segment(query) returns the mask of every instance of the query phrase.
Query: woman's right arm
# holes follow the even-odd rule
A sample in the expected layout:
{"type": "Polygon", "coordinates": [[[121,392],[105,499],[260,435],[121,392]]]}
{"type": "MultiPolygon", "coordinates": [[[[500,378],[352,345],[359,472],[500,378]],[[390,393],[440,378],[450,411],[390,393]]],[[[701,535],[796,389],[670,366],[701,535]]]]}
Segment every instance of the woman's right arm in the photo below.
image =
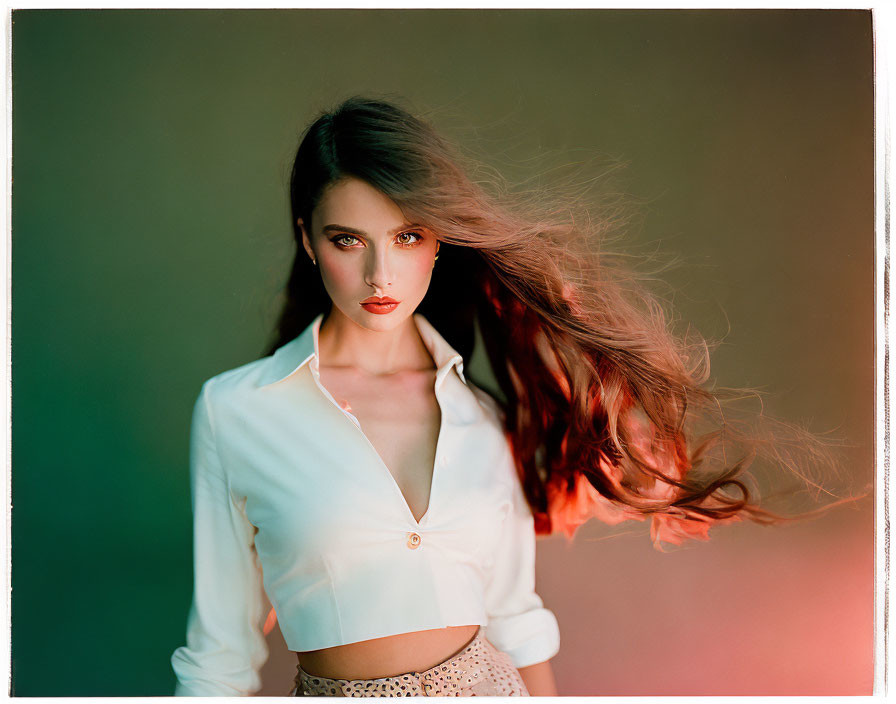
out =
{"type": "Polygon", "coordinates": [[[215,435],[214,417],[209,397],[213,379],[203,385],[193,410],[190,446],[190,473],[194,547],[194,591],[188,618],[186,645],[174,651],[171,661],[177,680],[175,696],[249,696],[260,689],[260,669],[269,654],[261,629],[263,618],[263,589],[261,571],[254,548],[254,529],[246,517],[243,501],[234,500],[221,465],[215,435]]]}

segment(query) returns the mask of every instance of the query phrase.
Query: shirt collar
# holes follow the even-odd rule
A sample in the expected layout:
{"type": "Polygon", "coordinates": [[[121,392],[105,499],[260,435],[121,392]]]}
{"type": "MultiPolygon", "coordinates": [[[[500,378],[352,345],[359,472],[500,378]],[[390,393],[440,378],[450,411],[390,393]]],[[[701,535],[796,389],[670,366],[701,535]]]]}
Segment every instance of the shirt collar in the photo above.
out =
{"type": "MultiPolygon", "coordinates": [[[[316,376],[318,372],[319,348],[318,338],[320,326],[324,316],[320,313],[296,338],[278,348],[270,359],[259,385],[263,387],[280,381],[292,375],[306,364],[310,363],[312,371],[316,376]]],[[[412,316],[423,342],[437,366],[436,384],[439,385],[452,368],[456,368],[460,380],[466,383],[463,373],[463,358],[435,329],[422,314],[416,313],[412,316]]]]}

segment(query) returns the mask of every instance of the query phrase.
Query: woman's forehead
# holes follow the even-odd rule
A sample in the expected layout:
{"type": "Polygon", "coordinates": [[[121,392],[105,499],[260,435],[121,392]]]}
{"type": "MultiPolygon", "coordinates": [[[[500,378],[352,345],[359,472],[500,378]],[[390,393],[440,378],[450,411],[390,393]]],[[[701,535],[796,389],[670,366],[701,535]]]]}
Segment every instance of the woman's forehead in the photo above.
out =
{"type": "Polygon", "coordinates": [[[387,196],[363,180],[353,177],[346,177],[334,183],[326,189],[313,212],[314,228],[320,230],[331,225],[337,225],[357,230],[365,234],[391,233],[395,230],[412,224],[398,205],[387,196]]]}

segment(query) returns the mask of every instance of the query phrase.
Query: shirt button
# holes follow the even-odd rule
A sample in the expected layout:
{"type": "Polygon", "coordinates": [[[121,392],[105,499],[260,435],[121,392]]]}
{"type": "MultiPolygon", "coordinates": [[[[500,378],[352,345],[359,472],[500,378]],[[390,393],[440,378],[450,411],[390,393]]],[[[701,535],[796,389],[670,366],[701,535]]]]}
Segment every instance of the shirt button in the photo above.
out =
{"type": "Polygon", "coordinates": [[[420,535],[414,532],[413,532],[408,535],[407,546],[411,549],[416,549],[420,544],[422,539],[420,535]]]}

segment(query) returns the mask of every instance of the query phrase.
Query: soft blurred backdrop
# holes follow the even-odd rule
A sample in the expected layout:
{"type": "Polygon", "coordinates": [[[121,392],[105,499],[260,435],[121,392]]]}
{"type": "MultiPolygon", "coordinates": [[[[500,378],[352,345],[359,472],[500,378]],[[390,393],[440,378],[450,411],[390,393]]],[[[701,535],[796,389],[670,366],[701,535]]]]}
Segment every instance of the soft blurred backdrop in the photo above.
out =
{"type": "MultiPolygon", "coordinates": [[[[326,11],[20,11],[13,11],[12,390],[12,641],[14,694],[47,696],[166,695],[174,689],[169,654],[183,642],[192,582],[187,448],[191,406],[203,379],[259,357],[272,328],[293,250],[287,203],[288,168],[301,131],[317,112],[354,93],[398,94],[452,137],[500,161],[548,154],[603,155],[624,163],[623,189],[639,203],[629,237],[631,247],[681,256],[683,264],[664,273],[680,319],[724,343],[714,352],[713,378],[722,385],[754,385],[766,392],[765,411],[848,440],[846,468],[857,486],[873,476],[873,169],[871,16],[865,11],[326,11]]],[[[712,694],[869,695],[872,681],[873,545],[871,500],[787,527],[724,526],[710,540],[661,553],[652,548],[643,523],[612,531],[592,521],[569,544],[559,536],[539,540],[538,590],[560,621],[563,647],[553,662],[561,695],[712,694]]],[[[275,630],[261,694],[287,694],[296,663],[275,630]]]]}

